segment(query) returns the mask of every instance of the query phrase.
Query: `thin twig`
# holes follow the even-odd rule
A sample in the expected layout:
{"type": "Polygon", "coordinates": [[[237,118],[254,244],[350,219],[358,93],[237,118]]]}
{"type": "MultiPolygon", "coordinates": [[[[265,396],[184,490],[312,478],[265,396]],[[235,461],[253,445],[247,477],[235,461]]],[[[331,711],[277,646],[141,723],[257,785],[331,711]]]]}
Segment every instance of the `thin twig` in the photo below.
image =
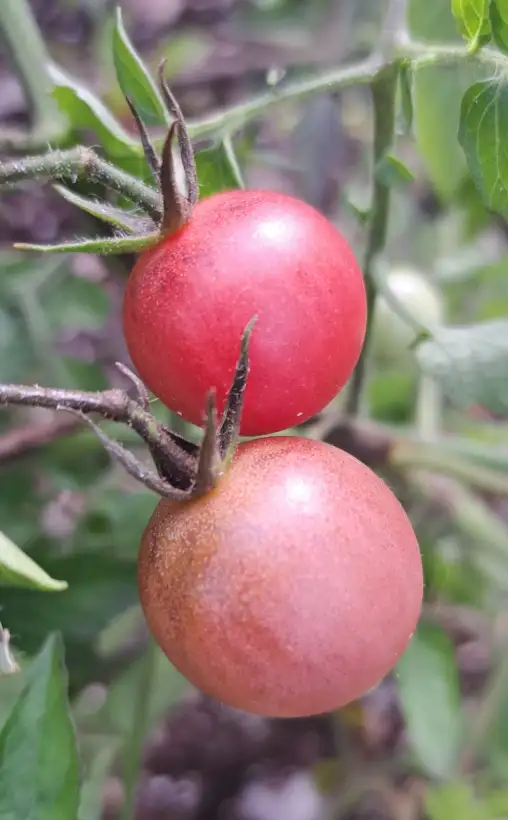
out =
{"type": "Polygon", "coordinates": [[[0,436],[0,462],[4,463],[15,459],[37,450],[45,445],[74,432],[79,425],[77,420],[64,417],[45,422],[30,424],[20,427],[0,436]]]}
{"type": "Polygon", "coordinates": [[[101,392],[94,392],[9,384],[0,386],[0,405],[17,405],[45,407],[56,410],[74,410],[86,414],[95,413],[106,419],[126,424],[133,428],[149,446],[155,449],[163,448],[171,460],[173,468],[179,473],[187,476],[195,471],[195,461],[191,455],[182,451],[165,428],[157,423],[153,416],[136,401],[130,398],[124,390],[112,389],[101,392]]]}

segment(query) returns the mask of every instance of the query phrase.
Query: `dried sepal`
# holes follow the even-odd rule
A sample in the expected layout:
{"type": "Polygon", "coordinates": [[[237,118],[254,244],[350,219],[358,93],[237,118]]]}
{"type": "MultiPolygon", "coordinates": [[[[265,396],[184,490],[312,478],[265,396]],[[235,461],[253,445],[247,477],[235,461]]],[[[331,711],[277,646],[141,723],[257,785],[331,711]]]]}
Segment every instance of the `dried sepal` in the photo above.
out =
{"type": "Polygon", "coordinates": [[[224,470],[219,448],[217,408],[214,389],[207,396],[206,416],[203,440],[199,452],[199,457],[196,477],[192,491],[193,496],[204,495],[216,486],[224,470]]]}
{"type": "Polygon", "coordinates": [[[180,501],[189,497],[189,493],[172,487],[170,483],[151,470],[118,442],[112,439],[103,432],[100,427],[82,412],[66,408],[62,408],[79,417],[88,425],[99,440],[110,457],[124,468],[129,475],[164,498],[180,501]]]}
{"type": "Polygon", "coordinates": [[[125,96],[125,98],[136,124],[140,137],[141,142],[146,160],[154,178],[157,182],[159,181],[161,166],[161,161],[151,141],[149,134],[130,97],[125,96]]]}
{"type": "Polygon", "coordinates": [[[240,351],[232,384],[228,394],[226,403],[219,430],[219,450],[222,459],[227,459],[236,445],[239,435],[245,392],[249,370],[249,350],[251,335],[258,317],[253,317],[247,325],[242,335],[240,351]]]}
{"type": "Polygon", "coordinates": [[[187,193],[187,200],[192,209],[199,199],[199,190],[195,158],[193,148],[183,114],[177,101],[170,89],[165,79],[164,75],[166,60],[163,60],[159,66],[159,80],[163,98],[169,112],[174,119],[176,126],[176,132],[183,166],[185,174],[187,193]]]}

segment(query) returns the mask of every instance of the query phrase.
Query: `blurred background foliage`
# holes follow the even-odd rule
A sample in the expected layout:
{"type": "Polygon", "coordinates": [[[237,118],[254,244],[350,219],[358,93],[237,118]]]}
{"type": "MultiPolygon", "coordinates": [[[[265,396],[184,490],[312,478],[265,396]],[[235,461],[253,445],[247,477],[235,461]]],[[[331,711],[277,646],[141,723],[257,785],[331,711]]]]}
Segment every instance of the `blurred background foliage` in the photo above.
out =
{"type": "MultiPolygon", "coordinates": [[[[440,436],[417,447],[437,395],[395,338],[396,320],[390,311],[377,332],[368,376],[367,409],[374,422],[402,436],[393,453],[394,466],[403,470],[388,478],[398,487],[420,537],[426,573],[426,600],[423,624],[396,672],[361,702],[336,715],[300,721],[268,721],[226,709],[193,692],[158,652],[150,667],[154,678],[146,700],[147,636],[137,602],[135,566],[140,534],[157,500],[114,467],[93,435],[71,419],[40,410],[19,409],[0,412],[0,530],[54,578],[68,583],[68,589],[52,593],[0,575],[0,618],[9,629],[21,674],[0,679],[0,763],[7,765],[7,750],[17,743],[19,764],[8,780],[22,794],[27,776],[70,783],[65,820],[112,820],[120,816],[124,794],[137,780],[136,733],[146,726],[152,733],[144,750],[134,816],[139,820],[318,820],[322,818],[356,820],[496,820],[508,817],[508,693],[506,600],[508,589],[508,454],[506,417],[474,404],[461,411],[438,396],[440,436]],[[37,772],[29,750],[45,730],[45,742],[58,745],[37,772]],[[65,710],[64,650],[74,725],[65,710]],[[79,806],[71,792],[79,770],[84,781],[79,806]],[[75,758],[73,725],[82,759],[75,758]]],[[[170,83],[185,113],[196,126],[213,111],[240,103],[281,79],[362,57],[372,49],[386,5],[377,0],[121,0],[125,28],[151,70],[166,56],[170,83]]],[[[0,380],[97,390],[126,383],[114,362],[128,362],[119,319],[122,289],[134,258],[125,256],[105,260],[80,254],[50,258],[12,252],[12,242],[54,242],[95,233],[95,220],[75,210],[48,185],[31,184],[3,194],[0,203],[0,380]]],[[[425,68],[413,78],[412,112],[401,100],[396,156],[409,172],[396,174],[386,267],[413,267],[438,289],[448,322],[458,324],[505,317],[508,312],[508,234],[506,221],[487,212],[473,184],[457,141],[461,94],[482,72],[469,64],[451,68],[425,68]]],[[[290,102],[250,121],[234,144],[246,185],[281,189],[304,198],[336,222],[359,251],[364,232],[358,214],[369,203],[372,119],[368,88],[358,87],[290,102]]],[[[67,119],[63,144],[99,143],[106,154],[145,173],[136,150],[129,151],[133,124],[117,81],[112,46],[115,7],[106,0],[30,0],[33,12],[58,71],[80,80],[96,97],[60,88],[56,98],[67,119]],[[117,121],[106,118],[99,102],[109,107],[117,121]]],[[[409,22],[412,36],[433,42],[459,40],[447,0],[409,0],[409,22]]],[[[13,54],[0,53],[0,127],[28,129],[27,104],[13,54]]],[[[235,174],[225,154],[205,143],[198,159],[202,196],[235,184],[235,174]]],[[[192,438],[196,433],[155,403],[156,415],[192,438]]],[[[133,449],[140,445],[130,430],[114,431],[133,449]]],[[[0,774],[0,815],[6,787],[0,774]]]]}

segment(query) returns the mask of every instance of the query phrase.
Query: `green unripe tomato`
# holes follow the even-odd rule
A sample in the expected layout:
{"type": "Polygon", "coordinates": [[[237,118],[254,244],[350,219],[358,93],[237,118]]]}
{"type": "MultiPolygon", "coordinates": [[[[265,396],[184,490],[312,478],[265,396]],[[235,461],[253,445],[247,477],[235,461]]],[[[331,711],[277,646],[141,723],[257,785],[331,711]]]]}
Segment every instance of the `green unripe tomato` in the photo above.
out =
{"type": "Polygon", "coordinates": [[[395,298],[415,321],[416,327],[396,312],[384,295],[380,294],[376,301],[372,332],[372,353],[376,362],[392,365],[408,365],[415,359],[412,345],[418,337],[418,329],[432,331],[444,322],[444,300],[439,290],[417,269],[410,267],[395,267],[387,274],[386,284],[395,298]]]}

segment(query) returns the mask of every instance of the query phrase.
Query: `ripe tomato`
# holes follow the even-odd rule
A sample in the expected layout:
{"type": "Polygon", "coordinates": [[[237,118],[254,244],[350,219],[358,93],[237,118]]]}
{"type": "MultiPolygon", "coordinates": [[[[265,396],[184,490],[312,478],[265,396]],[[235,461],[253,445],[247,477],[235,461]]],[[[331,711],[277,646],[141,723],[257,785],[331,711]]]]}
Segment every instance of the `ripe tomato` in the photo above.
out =
{"type": "Polygon", "coordinates": [[[321,442],[293,437],[278,437],[248,441],[240,446],[219,486],[207,495],[188,502],[160,501],[143,535],[139,558],[138,579],[142,606],[152,634],[170,660],[195,686],[221,701],[243,710],[275,717],[303,716],[333,710],[361,696],[393,667],[408,644],[418,619],[422,600],[422,564],[416,537],[404,510],[385,483],[366,466],[348,454],[321,442]]]}
{"type": "Polygon", "coordinates": [[[251,367],[241,431],[245,435],[257,435],[279,431],[304,421],[322,409],[346,383],[358,359],[365,335],[366,305],[363,278],[350,247],[335,227],[312,207],[292,197],[269,191],[230,191],[200,201],[187,225],[141,255],[129,278],[125,295],[123,321],[128,350],[140,375],[152,392],[171,409],[199,426],[203,422],[206,393],[216,387],[219,410],[232,381],[242,333],[252,316],[258,315],[251,342],[251,367]]]}

